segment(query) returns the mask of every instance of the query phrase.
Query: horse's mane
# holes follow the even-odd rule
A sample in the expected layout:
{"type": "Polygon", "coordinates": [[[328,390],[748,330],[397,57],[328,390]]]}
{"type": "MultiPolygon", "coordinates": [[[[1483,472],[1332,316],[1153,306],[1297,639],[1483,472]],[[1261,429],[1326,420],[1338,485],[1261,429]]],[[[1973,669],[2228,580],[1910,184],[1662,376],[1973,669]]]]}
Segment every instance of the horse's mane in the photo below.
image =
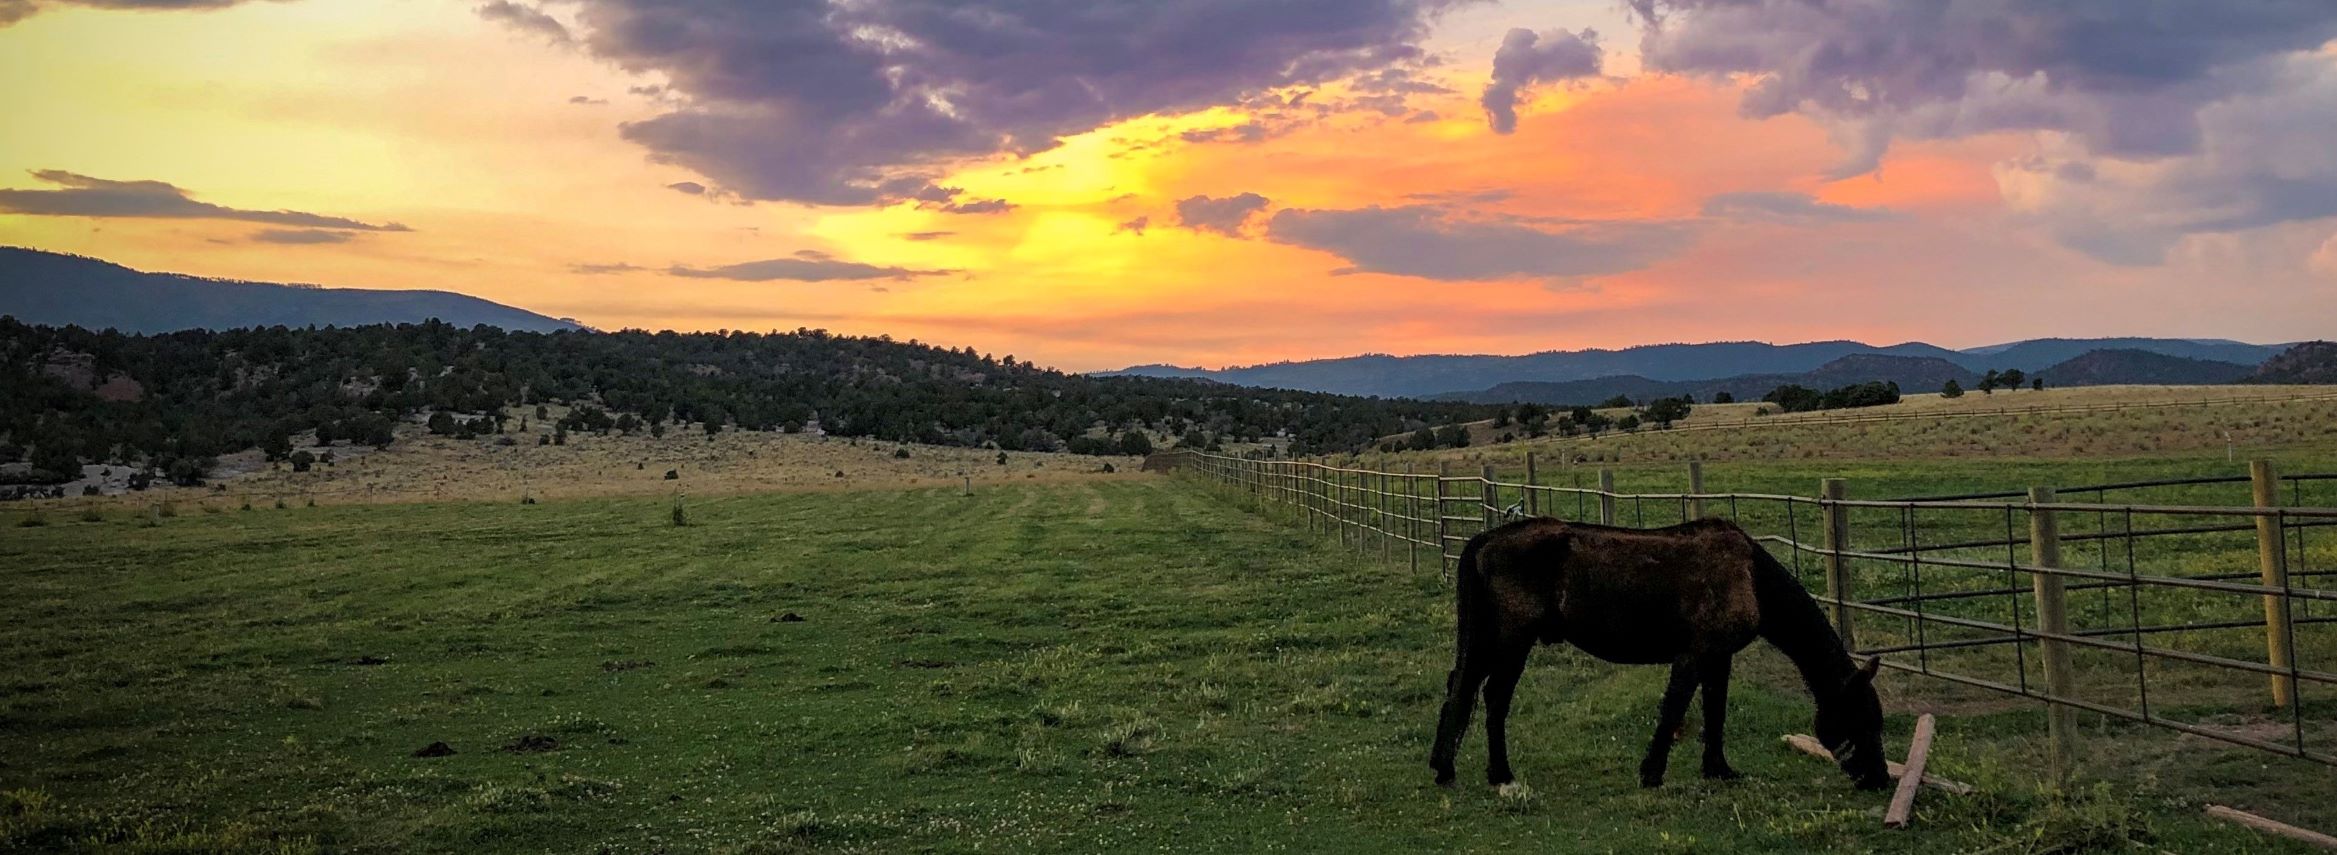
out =
{"type": "Polygon", "coordinates": [[[1828,621],[1824,611],[1791,571],[1757,543],[1752,544],[1754,593],[1761,613],[1759,635],[1792,660],[1815,696],[1825,699],[1854,669],[1844,645],[1828,621]]]}

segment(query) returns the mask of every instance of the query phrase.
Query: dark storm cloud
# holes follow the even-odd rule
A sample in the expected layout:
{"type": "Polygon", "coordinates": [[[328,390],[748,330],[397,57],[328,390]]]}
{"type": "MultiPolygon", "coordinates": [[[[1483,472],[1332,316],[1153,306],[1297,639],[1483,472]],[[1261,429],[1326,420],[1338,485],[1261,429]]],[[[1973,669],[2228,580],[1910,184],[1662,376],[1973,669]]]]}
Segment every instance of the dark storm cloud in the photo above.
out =
{"type": "Polygon", "coordinates": [[[1632,0],[1643,20],[1642,59],[1652,69],[1717,76],[1749,74],[1760,78],[1741,103],[1746,115],[1763,117],[1798,111],[1837,121],[1851,158],[1837,174],[1858,174],[1874,168],[1893,137],[1945,137],[2012,129],[2050,129],[2075,133],[2098,155],[2151,157],[2194,152],[2200,142],[2199,109],[2228,96],[2258,89],[2258,60],[2315,48],[2337,35],[2337,4],[2321,0],[2131,0],[2052,3],[2000,0],[1942,3],[1931,0],[1632,0]]]}
{"type": "Polygon", "coordinates": [[[484,19],[502,24],[518,31],[538,36],[557,44],[566,44],[573,41],[573,36],[563,24],[537,7],[505,0],[495,0],[476,7],[474,11],[484,19]]]}
{"type": "Polygon", "coordinates": [[[1600,74],[1602,58],[1596,32],[1586,28],[1578,34],[1560,30],[1538,35],[1529,29],[1517,28],[1508,31],[1495,55],[1492,76],[1480,98],[1492,130],[1503,135],[1514,132],[1517,119],[1515,107],[1521,91],[1534,84],[1595,76],[1600,74]]]}
{"type": "Polygon", "coordinates": [[[880,266],[837,259],[826,253],[804,249],[791,257],[704,268],[676,265],[666,269],[668,274],[681,277],[722,279],[753,282],[782,281],[806,282],[886,280],[906,281],[915,278],[950,274],[956,271],[935,269],[914,269],[895,266],[880,266]]]}
{"type": "Polygon", "coordinates": [[[1017,206],[1007,200],[994,198],[960,203],[956,202],[940,204],[936,209],[947,213],[966,214],[989,214],[1002,213],[1013,210],[1017,206]]]}
{"type": "Polygon", "coordinates": [[[185,190],[161,181],[120,181],[100,179],[60,170],[36,170],[31,173],[35,178],[60,189],[0,189],[0,213],[45,216],[72,216],[102,218],[159,218],[233,220],[303,228],[367,231],[409,231],[407,227],[395,223],[376,225],[340,217],[288,210],[266,211],[231,208],[193,200],[185,190]]]}
{"type": "Polygon", "coordinates": [[[1211,231],[1230,236],[1238,236],[1247,222],[1270,203],[1267,198],[1253,192],[1246,192],[1235,196],[1222,198],[1195,196],[1180,200],[1175,204],[1180,226],[1200,231],[1211,231]]]}
{"type": "Polygon", "coordinates": [[[701,183],[689,181],[683,181],[665,185],[669,189],[689,195],[704,195],[708,189],[701,183]]]}
{"type": "Polygon", "coordinates": [[[1661,222],[1594,222],[1547,230],[1504,219],[1462,219],[1436,206],[1374,207],[1351,210],[1282,209],[1268,220],[1265,234],[1268,240],[1330,252],[1353,265],[1336,273],[1381,273],[1450,281],[1543,278],[1558,279],[1609,274],[1643,268],[1685,249],[1696,235],[1693,226],[1661,222]]]}
{"type": "Polygon", "coordinates": [[[1828,222],[1868,222],[1898,219],[1902,214],[1885,208],[1866,208],[1822,202],[1807,194],[1779,191],[1749,191],[1719,194],[1708,198],[1702,206],[1703,216],[1738,220],[1801,224],[1828,222]]]}
{"type": "Polygon", "coordinates": [[[1269,131],[1263,123],[1254,120],[1243,124],[1235,126],[1186,131],[1180,134],[1180,138],[1189,143],[1227,142],[1236,143],[1253,143],[1263,141],[1269,137],[1269,131]]]}
{"type": "Polygon", "coordinates": [[[733,0],[680,4],[654,0],[580,0],[577,39],[592,53],[631,71],[661,73],[690,105],[622,128],[625,138],[649,149],[655,159],[689,168],[744,198],[824,204],[883,204],[910,197],[897,182],[930,179],[961,158],[1045,150],[1063,136],[1127,117],[1231,103],[1261,89],[1334,80],[1414,61],[1422,56],[1415,43],[1448,0],[1299,0],[1266,4],[1245,0],[1102,0],[1072,4],[1040,0],[873,0],[844,4],[815,0],[733,0]]]}
{"type": "Polygon", "coordinates": [[[2039,139],[2040,153],[1998,168],[1998,184],[2014,214],[2073,248],[2115,264],[2156,264],[2185,235],[2235,231],[2337,215],[2337,146],[2337,57],[2318,50],[2337,35],[2337,2],[2319,0],[2088,0],[2052,3],[2011,0],[1631,0],[1642,22],[1642,60],[1649,69],[1723,78],[1747,74],[1757,79],[1739,106],[1748,117],[1804,114],[1826,126],[1847,157],[1830,175],[1844,178],[1876,169],[1895,140],[1954,138],[2001,131],[2059,131],[2039,139]]]}

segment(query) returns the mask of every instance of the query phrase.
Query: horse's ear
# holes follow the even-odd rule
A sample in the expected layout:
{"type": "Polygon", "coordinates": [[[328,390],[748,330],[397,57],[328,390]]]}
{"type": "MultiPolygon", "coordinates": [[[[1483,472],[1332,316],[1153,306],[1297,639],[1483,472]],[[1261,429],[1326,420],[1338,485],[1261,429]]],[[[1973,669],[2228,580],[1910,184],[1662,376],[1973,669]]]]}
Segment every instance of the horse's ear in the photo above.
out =
{"type": "Polygon", "coordinates": [[[1880,656],[1871,656],[1866,658],[1852,678],[1852,682],[1871,682],[1879,671],[1880,661],[1880,656]]]}

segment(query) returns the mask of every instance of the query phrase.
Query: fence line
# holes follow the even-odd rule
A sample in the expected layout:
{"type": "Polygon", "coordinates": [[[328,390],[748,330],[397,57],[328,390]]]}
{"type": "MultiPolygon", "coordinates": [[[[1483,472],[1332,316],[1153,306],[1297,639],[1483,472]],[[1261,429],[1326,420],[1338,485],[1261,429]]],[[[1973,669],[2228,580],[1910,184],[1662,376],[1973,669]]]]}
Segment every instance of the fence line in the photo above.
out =
{"type": "MultiPolygon", "coordinates": [[[[1658,432],[1704,431],[1764,426],[1836,425],[2032,415],[2065,415],[2243,404],[2285,404],[2337,400],[2337,392],[2307,395],[2240,397],[2171,401],[2150,401],[2032,407],[2000,407],[1989,409],[1881,413],[1859,413],[1836,410],[1809,411],[1715,421],[1682,423],[1658,432]]],[[[1554,437],[1559,440],[1588,441],[1600,438],[1596,433],[1554,437]]],[[[1388,436],[1377,441],[1386,441],[1400,437],[1388,436]]]]}
{"type": "MultiPolygon", "coordinates": [[[[2046,487],[2020,493],[1879,500],[1849,498],[1846,482],[1828,478],[1817,496],[1730,492],[1628,493],[1615,491],[1612,469],[1600,469],[1595,487],[1542,485],[1530,454],[1524,482],[1500,480],[1489,464],[1479,473],[1381,471],[1294,460],[1256,460],[1178,450],[1165,454],[1186,472],[1264,513],[1279,515],[1391,562],[1397,548],[1417,573],[1425,549],[1446,581],[1466,540],[1506,519],[1539,514],[1612,525],[1628,503],[1634,525],[1648,525],[1650,503],[1659,522],[1714,516],[1735,519],[1800,575],[1854,651],[1894,655],[1883,663],[1897,671],[2046,704],[2056,770],[2076,756],[2069,717],[2080,711],[2335,766],[2337,722],[2326,702],[2308,712],[2308,693],[2337,690],[2337,674],[2319,663],[2337,662],[2337,634],[2309,635],[2302,630],[2337,627],[2337,589],[2306,584],[2337,572],[2309,566],[2308,532],[2337,524],[2337,508],[2280,505],[2280,487],[2337,475],[2280,476],[2260,461],[2249,476],[2083,486],[2061,491],[2094,494],[2157,486],[2249,482],[2256,500],[2248,505],[2148,505],[2066,500],[2046,487]],[[2196,716],[2266,708],[2277,711],[2280,734],[2201,722],[2196,716]],[[2063,524],[2090,520],[2095,530],[2063,532],[2063,524]],[[2263,680],[2253,691],[2229,684],[2263,680]],[[2164,554],[2144,558],[2140,544],[2164,554]]],[[[1702,484],[1701,465],[1691,465],[1690,484],[1702,484]]]]}

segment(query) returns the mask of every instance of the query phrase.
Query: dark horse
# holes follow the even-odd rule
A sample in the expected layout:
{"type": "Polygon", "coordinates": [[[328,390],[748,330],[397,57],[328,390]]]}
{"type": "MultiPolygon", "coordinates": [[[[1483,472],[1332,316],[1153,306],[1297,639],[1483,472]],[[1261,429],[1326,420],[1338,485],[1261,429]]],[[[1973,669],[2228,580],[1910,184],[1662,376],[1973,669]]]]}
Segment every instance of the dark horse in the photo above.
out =
{"type": "Polygon", "coordinates": [[[1790,572],[1733,522],[1708,519],[1650,531],[1536,519],[1513,521],[1469,540],[1458,562],[1456,655],[1430,761],[1439,785],[1454,780],[1454,761],[1481,685],[1487,711],[1488,782],[1498,786],[1514,780],[1507,756],[1505,725],[1513,693],[1533,644],[1567,642],[1610,663],[1672,666],[1654,735],[1639,771],[1642,786],[1660,786],[1691,695],[1701,686],[1704,698],[1702,774],[1708,778],[1738,778],[1723,754],[1723,726],[1732,657],[1758,637],[1771,643],[1796,665],[1816,703],[1815,735],[1862,790],[1881,788],[1890,782],[1881,741],[1882,712],[1872,682],[1877,660],[1855,665],[1818,605],[1790,572]]]}

